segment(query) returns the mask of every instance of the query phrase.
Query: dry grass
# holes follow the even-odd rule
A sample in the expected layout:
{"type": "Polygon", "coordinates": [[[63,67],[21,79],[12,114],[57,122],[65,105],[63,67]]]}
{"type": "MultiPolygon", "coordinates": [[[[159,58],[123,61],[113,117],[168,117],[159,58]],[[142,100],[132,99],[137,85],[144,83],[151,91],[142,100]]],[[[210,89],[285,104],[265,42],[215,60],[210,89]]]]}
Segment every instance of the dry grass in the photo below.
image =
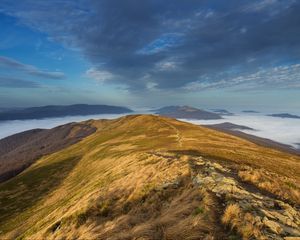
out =
{"type": "Polygon", "coordinates": [[[229,225],[233,228],[235,228],[239,225],[241,217],[241,213],[242,213],[240,208],[238,204],[230,204],[226,209],[222,218],[222,222],[227,225],[229,225]]]}
{"type": "Polygon", "coordinates": [[[282,177],[277,174],[271,173],[263,169],[253,169],[248,167],[246,170],[240,170],[238,173],[239,177],[244,181],[249,182],[253,184],[262,189],[274,194],[278,197],[282,199],[293,203],[300,204],[300,189],[295,180],[287,177],[282,177]]]}
{"type": "Polygon", "coordinates": [[[252,239],[250,238],[255,237],[255,239],[263,239],[261,235],[260,226],[257,226],[255,219],[253,215],[249,213],[244,213],[236,202],[227,206],[222,217],[222,223],[230,227],[232,231],[233,230],[236,230],[242,237],[245,240],[252,239]]]}
{"type": "Polygon", "coordinates": [[[57,222],[49,227],[47,232],[43,237],[48,239],[60,237],[61,238],[79,238],[83,239],[87,236],[81,232],[90,223],[95,223],[96,227],[93,228],[94,236],[89,233],[89,237],[95,239],[109,239],[113,240],[122,239],[163,239],[168,240],[195,239],[202,239],[207,236],[214,236],[212,210],[205,204],[212,204],[204,192],[200,193],[197,188],[189,187],[189,176],[182,178],[182,185],[178,188],[171,187],[164,189],[154,187],[138,199],[124,201],[124,196],[113,195],[100,198],[84,211],[78,212],[57,222]],[[203,209],[200,212],[196,209],[203,209]],[[102,199],[106,199],[104,203],[102,199]],[[79,234],[78,229],[81,229],[79,234]]]}
{"type": "MultiPolygon", "coordinates": [[[[223,133],[170,119],[154,116],[128,116],[114,120],[90,121],[89,124],[96,127],[98,131],[82,141],[60,151],[40,159],[23,173],[4,184],[0,184],[0,204],[1,208],[0,223],[0,238],[59,239],[195,239],[209,239],[224,234],[218,221],[220,211],[218,203],[211,194],[194,189],[189,181],[189,167],[186,155],[203,155],[229,164],[235,163],[261,167],[274,172],[283,178],[288,175],[295,185],[299,185],[300,167],[299,157],[260,147],[247,141],[223,133]],[[66,171],[58,170],[63,166],[66,171]],[[58,173],[52,173],[54,168],[58,173]]],[[[246,213],[233,215],[229,212],[223,220],[231,226],[236,226],[238,232],[245,237],[249,237],[251,231],[255,234],[256,228],[251,228],[252,217],[246,213]],[[246,218],[248,224],[235,225],[240,219],[246,218]]]]}

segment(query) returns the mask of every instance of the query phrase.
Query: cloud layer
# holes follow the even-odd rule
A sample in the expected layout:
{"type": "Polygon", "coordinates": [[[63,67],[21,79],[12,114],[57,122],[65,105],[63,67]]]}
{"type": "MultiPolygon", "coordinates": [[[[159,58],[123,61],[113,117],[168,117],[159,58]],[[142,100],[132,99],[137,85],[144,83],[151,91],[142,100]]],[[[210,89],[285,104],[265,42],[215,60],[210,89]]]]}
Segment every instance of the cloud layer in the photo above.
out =
{"type": "Polygon", "coordinates": [[[32,65],[25,64],[18,61],[14,59],[2,56],[0,56],[0,67],[2,67],[9,68],[14,70],[21,71],[32,76],[39,77],[47,79],[64,79],[65,77],[64,73],[60,72],[51,72],[42,70],[32,65]]]}
{"type": "Polygon", "coordinates": [[[41,85],[37,83],[32,81],[15,78],[8,77],[4,77],[0,76],[0,87],[9,88],[37,88],[41,87],[41,85]]]}
{"type": "MultiPolygon", "coordinates": [[[[257,131],[242,130],[244,132],[261,137],[268,138],[278,142],[291,145],[299,149],[300,137],[299,133],[300,131],[300,119],[290,119],[276,118],[259,114],[237,114],[233,116],[225,116],[225,119],[217,120],[184,120],[196,124],[215,124],[225,122],[229,122],[250,127],[257,130],[257,131]]],[[[123,116],[123,114],[102,114],[98,115],[76,116],[36,120],[20,120],[0,122],[0,139],[13,134],[27,130],[37,128],[50,128],[70,122],[77,122],[92,119],[114,119],[123,116]]]]}
{"type": "Polygon", "coordinates": [[[294,146],[295,148],[299,148],[300,138],[300,119],[279,118],[275,118],[270,116],[265,116],[261,114],[237,114],[232,116],[224,116],[224,119],[218,120],[185,120],[189,122],[196,124],[205,124],[205,125],[222,123],[225,122],[230,122],[239,125],[247,126],[256,130],[257,131],[245,130],[239,130],[246,133],[273,140],[282,143],[294,146]]]}
{"type": "MultiPolygon", "coordinates": [[[[189,0],[167,0],[163,1],[153,0],[108,0],[46,1],[24,0],[17,3],[9,0],[2,0],[0,4],[0,12],[18,18],[20,23],[42,32],[49,34],[49,38],[71,48],[81,51],[94,67],[86,73],[91,77],[96,79],[126,86],[132,91],[138,91],[158,89],[178,89],[193,90],[195,85],[199,89],[238,86],[248,84],[255,88],[263,87],[268,88],[281,87],[286,85],[286,77],[278,78],[269,77],[263,82],[264,75],[277,74],[272,70],[277,67],[282,68],[287,67],[287,74],[290,86],[299,88],[299,76],[288,72],[290,66],[300,63],[300,30],[299,26],[300,18],[300,2],[295,0],[268,0],[244,1],[232,0],[228,1],[218,0],[203,1],[189,0]],[[260,71],[270,71],[265,73],[260,71]]],[[[42,75],[55,78],[63,77],[59,74],[46,72],[35,69],[29,74],[42,75]]],[[[24,68],[16,63],[16,67],[24,68]]]]}

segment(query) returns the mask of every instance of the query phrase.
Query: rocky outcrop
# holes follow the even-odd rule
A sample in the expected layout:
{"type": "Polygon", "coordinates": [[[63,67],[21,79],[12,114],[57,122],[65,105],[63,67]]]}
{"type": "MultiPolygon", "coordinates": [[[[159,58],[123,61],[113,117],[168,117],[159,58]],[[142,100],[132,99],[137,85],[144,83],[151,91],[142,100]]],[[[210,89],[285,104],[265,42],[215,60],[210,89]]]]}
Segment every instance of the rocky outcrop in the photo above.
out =
{"type": "MultiPolygon", "coordinates": [[[[267,194],[254,186],[247,185],[240,181],[232,169],[225,167],[220,164],[201,157],[194,157],[188,161],[190,162],[191,174],[194,185],[212,192],[219,198],[223,205],[224,209],[233,204],[237,204],[241,210],[239,217],[251,216],[252,234],[252,239],[294,239],[290,237],[300,237],[300,214],[298,206],[292,206],[278,199],[271,194],[267,194]]],[[[241,226],[232,223],[232,227],[246,239],[248,238],[244,236],[243,224],[246,224],[247,218],[243,219],[235,219],[235,221],[240,221],[241,226]]]]}

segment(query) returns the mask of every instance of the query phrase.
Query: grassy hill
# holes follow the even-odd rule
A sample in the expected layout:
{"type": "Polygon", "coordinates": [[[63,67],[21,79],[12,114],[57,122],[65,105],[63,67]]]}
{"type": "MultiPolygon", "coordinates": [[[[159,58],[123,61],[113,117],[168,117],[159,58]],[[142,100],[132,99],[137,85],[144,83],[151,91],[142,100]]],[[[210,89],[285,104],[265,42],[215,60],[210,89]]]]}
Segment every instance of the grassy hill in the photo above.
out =
{"type": "Polygon", "coordinates": [[[184,239],[271,239],[282,239],[287,236],[299,236],[300,218],[299,214],[300,194],[300,157],[258,146],[245,140],[210,129],[163,117],[148,115],[132,115],[113,120],[88,121],[84,123],[97,128],[96,132],[77,143],[41,158],[20,174],[0,185],[0,239],[7,239],[184,239]]]}

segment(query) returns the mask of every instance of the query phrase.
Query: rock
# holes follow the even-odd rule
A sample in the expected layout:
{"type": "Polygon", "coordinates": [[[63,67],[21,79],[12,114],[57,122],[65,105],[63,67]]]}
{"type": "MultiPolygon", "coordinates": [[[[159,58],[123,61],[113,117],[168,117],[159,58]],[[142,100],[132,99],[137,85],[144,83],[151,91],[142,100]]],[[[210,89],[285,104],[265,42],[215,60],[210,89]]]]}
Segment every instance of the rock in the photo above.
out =
{"type": "Polygon", "coordinates": [[[273,232],[277,234],[281,234],[283,231],[283,230],[280,224],[274,221],[270,220],[266,217],[264,217],[263,222],[263,224],[267,227],[273,232]]]}
{"type": "Polygon", "coordinates": [[[274,208],[275,204],[274,201],[270,200],[269,201],[265,201],[264,204],[265,207],[270,208],[274,208]]]}
{"type": "Polygon", "coordinates": [[[192,160],[195,160],[191,163],[195,166],[204,166],[205,165],[205,161],[200,157],[197,158],[192,160]]]}
{"type": "Polygon", "coordinates": [[[289,235],[296,236],[300,237],[300,231],[296,229],[292,228],[291,227],[283,226],[283,231],[284,233],[289,235]]]}
{"type": "Polygon", "coordinates": [[[264,194],[259,191],[253,192],[253,190],[246,185],[241,184],[240,180],[234,177],[234,173],[228,168],[228,169],[219,164],[206,159],[205,160],[201,159],[193,159],[190,163],[192,180],[195,185],[213,193],[224,202],[224,207],[229,204],[238,204],[243,214],[249,213],[253,217],[245,221],[255,225],[257,229],[262,234],[261,239],[265,239],[282,240],[284,236],[286,240],[294,240],[299,239],[300,235],[300,215],[298,209],[280,200],[276,199],[264,194]]]}
{"type": "Polygon", "coordinates": [[[291,227],[298,228],[298,225],[292,221],[292,220],[288,218],[286,221],[286,225],[291,227]]]}
{"type": "Polygon", "coordinates": [[[273,216],[271,212],[264,209],[260,209],[260,213],[261,212],[267,217],[271,219],[276,219],[275,216],[273,216]]]}
{"type": "Polygon", "coordinates": [[[269,213],[274,217],[280,221],[282,223],[288,226],[296,228],[298,227],[297,224],[292,221],[293,219],[294,218],[290,218],[282,214],[277,211],[270,211],[269,213]]]}
{"type": "Polygon", "coordinates": [[[236,181],[234,179],[230,178],[223,178],[222,181],[223,184],[237,185],[236,181]]]}
{"type": "Polygon", "coordinates": [[[211,165],[216,169],[222,172],[228,172],[228,170],[224,168],[224,167],[217,163],[212,163],[211,165]]]}
{"type": "Polygon", "coordinates": [[[166,189],[170,187],[175,188],[173,189],[177,189],[178,188],[180,184],[178,180],[177,180],[173,182],[168,182],[163,184],[161,187],[162,189],[166,189]]]}

